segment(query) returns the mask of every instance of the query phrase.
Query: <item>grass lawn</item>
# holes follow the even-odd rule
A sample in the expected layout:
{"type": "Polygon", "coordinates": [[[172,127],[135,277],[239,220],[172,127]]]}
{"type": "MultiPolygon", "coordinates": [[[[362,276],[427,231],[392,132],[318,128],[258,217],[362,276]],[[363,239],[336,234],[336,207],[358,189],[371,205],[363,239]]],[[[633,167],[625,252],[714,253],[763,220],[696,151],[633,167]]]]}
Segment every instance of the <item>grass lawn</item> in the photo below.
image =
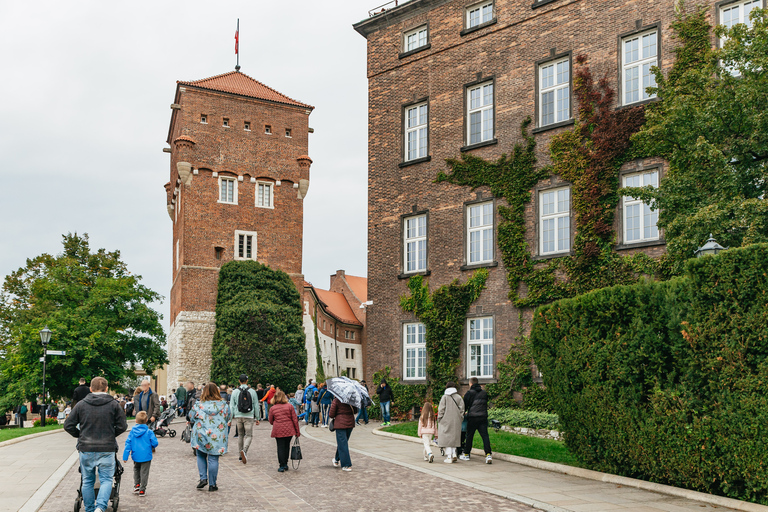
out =
{"type": "MultiPolygon", "coordinates": [[[[12,439],[23,436],[46,431],[61,429],[62,425],[55,424],[53,425],[47,425],[44,427],[20,428],[0,429],[0,442],[6,441],[12,439]]],[[[51,420],[55,423],[57,420],[51,420]]]]}
{"type": "MultiPolygon", "coordinates": [[[[527,436],[501,431],[497,433],[493,429],[489,429],[490,442],[494,453],[502,453],[574,466],[581,467],[574,455],[569,452],[563,442],[527,436]]],[[[384,431],[413,437],[417,437],[417,422],[406,422],[383,428],[384,431]]],[[[483,449],[482,440],[477,433],[474,439],[473,447],[483,449]]]]}

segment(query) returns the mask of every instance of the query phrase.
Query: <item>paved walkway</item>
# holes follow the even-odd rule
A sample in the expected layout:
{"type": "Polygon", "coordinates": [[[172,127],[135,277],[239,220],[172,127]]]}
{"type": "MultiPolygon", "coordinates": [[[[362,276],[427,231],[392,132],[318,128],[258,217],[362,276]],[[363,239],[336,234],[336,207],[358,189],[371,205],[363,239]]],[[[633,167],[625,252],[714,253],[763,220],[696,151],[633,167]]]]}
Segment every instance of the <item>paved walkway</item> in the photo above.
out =
{"type": "MultiPolygon", "coordinates": [[[[608,511],[657,512],[661,511],[674,512],[706,511],[731,512],[731,509],[646,491],[553,472],[497,460],[491,465],[485,465],[483,457],[473,456],[470,461],[460,461],[455,464],[444,464],[439,456],[439,448],[435,447],[436,460],[432,465],[423,461],[421,444],[373,435],[373,428],[377,426],[373,421],[370,425],[356,428],[350,440],[350,446],[355,452],[388,461],[429,474],[438,476],[481,490],[512,498],[517,498],[538,506],[545,505],[550,510],[601,512],[608,511]]],[[[306,435],[335,444],[335,435],[322,428],[310,428],[306,435]]]]}

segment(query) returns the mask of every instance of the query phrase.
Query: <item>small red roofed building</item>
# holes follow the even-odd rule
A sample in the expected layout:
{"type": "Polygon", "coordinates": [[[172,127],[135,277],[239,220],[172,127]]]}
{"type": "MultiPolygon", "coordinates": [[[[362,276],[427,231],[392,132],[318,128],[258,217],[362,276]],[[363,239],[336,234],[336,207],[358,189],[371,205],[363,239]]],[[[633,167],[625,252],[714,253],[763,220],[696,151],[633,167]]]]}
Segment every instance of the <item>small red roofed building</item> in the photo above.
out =
{"type": "Polygon", "coordinates": [[[304,323],[307,340],[308,361],[307,378],[315,378],[319,357],[326,377],[340,376],[342,373],[351,378],[359,380],[363,378],[363,363],[364,357],[367,290],[367,278],[346,275],[345,270],[338,270],[330,279],[329,291],[315,287],[311,283],[305,282],[304,305],[304,323]],[[315,341],[315,324],[317,336],[315,341]]]}
{"type": "Polygon", "coordinates": [[[167,210],[173,223],[172,256],[173,279],[170,294],[171,324],[168,339],[168,390],[187,380],[199,383],[209,380],[219,269],[227,261],[252,259],[286,272],[303,296],[305,279],[302,273],[303,200],[308,191],[311,160],[308,155],[309,116],[314,107],[292,99],[237,70],[202,80],[177,82],[167,142],[170,146],[170,181],[166,184],[167,210]]]}

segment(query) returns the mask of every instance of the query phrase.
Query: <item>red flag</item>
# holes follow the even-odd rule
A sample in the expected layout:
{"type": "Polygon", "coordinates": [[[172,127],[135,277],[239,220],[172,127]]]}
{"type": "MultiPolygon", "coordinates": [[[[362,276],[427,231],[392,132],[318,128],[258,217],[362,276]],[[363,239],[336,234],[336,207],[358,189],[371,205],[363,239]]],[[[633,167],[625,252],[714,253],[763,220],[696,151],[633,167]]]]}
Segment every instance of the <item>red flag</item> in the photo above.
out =
{"type": "Polygon", "coordinates": [[[236,31],[234,39],[235,39],[235,54],[239,54],[239,27],[236,31]]]}

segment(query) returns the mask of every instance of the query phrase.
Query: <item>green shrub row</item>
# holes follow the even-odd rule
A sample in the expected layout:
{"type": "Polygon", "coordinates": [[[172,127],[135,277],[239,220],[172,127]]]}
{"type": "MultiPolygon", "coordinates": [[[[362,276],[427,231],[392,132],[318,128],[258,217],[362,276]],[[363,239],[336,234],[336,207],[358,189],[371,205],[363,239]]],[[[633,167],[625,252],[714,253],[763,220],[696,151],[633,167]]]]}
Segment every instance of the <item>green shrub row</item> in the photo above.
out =
{"type": "Polygon", "coordinates": [[[719,255],[688,260],[685,276],[668,281],[607,288],[538,308],[530,335],[533,355],[544,376],[554,407],[560,418],[569,450],[594,469],[760,503],[768,504],[768,398],[768,243],[728,250],[719,255]]]}
{"type": "Polygon", "coordinates": [[[559,420],[557,415],[548,413],[510,408],[493,408],[488,411],[489,420],[494,419],[500,421],[502,424],[513,428],[518,427],[522,428],[559,430],[559,420]]]}

